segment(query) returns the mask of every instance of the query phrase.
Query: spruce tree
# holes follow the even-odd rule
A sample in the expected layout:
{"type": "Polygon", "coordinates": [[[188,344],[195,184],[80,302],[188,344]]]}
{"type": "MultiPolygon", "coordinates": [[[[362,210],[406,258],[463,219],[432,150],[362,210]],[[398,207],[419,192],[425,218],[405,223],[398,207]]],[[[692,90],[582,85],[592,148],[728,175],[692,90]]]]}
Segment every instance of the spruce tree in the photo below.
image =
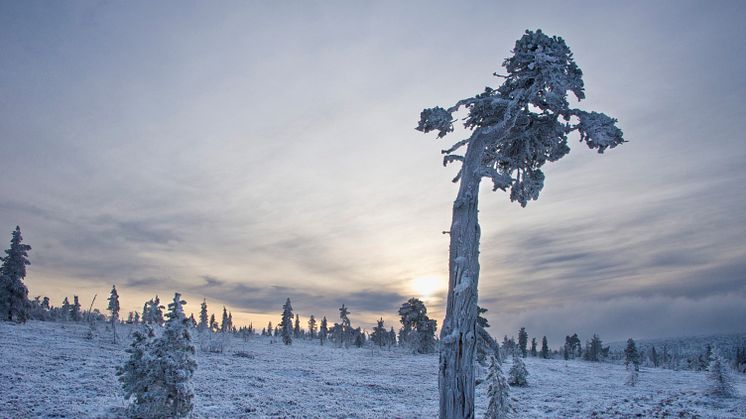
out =
{"type": "Polygon", "coordinates": [[[627,345],[624,351],[625,361],[624,359],[624,364],[626,368],[633,368],[639,372],[640,361],[641,363],[640,355],[637,349],[635,341],[630,337],[627,342],[627,345]]]}
{"type": "Polygon", "coordinates": [[[82,317],[81,306],[79,302],[79,297],[76,295],[74,295],[74,301],[72,306],[72,310],[71,314],[72,320],[77,322],[82,320],[82,317]]]}
{"type": "Polygon", "coordinates": [[[548,344],[546,336],[545,335],[542,339],[541,356],[544,360],[549,358],[549,351],[548,344]]]}
{"type": "Polygon", "coordinates": [[[635,386],[639,380],[639,369],[641,358],[633,338],[628,338],[627,345],[624,351],[625,358],[624,362],[625,366],[629,372],[629,374],[625,384],[631,386],[635,386]]]}
{"type": "Polygon", "coordinates": [[[495,357],[491,357],[491,361],[488,375],[486,379],[488,383],[487,397],[489,401],[487,410],[485,414],[485,419],[503,419],[508,418],[510,414],[514,412],[509,395],[509,386],[498,361],[495,357]]]}
{"type": "Polygon", "coordinates": [[[216,332],[219,330],[219,326],[215,318],[215,316],[213,312],[210,316],[210,321],[209,319],[210,326],[209,328],[211,332],[216,332]]]}
{"type": "Polygon", "coordinates": [[[295,319],[293,331],[293,336],[296,338],[300,338],[301,332],[299,317],[299,315],[297,314],[295,314],[295,319]]]}
{"type": "Polygon", "coordinates": [[[292,306],[289,298],[287,298],[286,302],[283,306],[282,319],[280,325],[282,332],[283,343],[286,345],[292,344],[292,321],[293,319],[292,306]]]}
{"type": "Polygon", "coordinates": [[[429,353],[434,351],[435,347],[435,332],[437,328],[437,324],[435,320],[430,319],[427,315],[427,309],[422,301],[416,298],[411,298],[403,304],[398,311],[402,325],[399,335],[399,343],[408,345],[413,352],[420,353],[429,353]]]}
{"type": "Polygon", "coordinates": [[[710,353],[708,372],[710,383],[709,393],[714,396],[726,398],[735,397],[737,393],[733,384],[733,379],[728,364],[722,357],[717,350],[712,350],[710,353]]]}
{"type": "Polygon", "coordinates": [[[340,328],[340,332],[338,338],[338,344],[343,344],[346,348],[349,344],[351,339],[351,323],[349,317],[349,311],[344,304],[339,308],[341,323],[340,328]]]}
{"type": "Polygon", "coordinates": [[[160,300],[158,295],[156,295],[152,302],[150,309],[151,321],[158,325],[163,325],[164,320],[163,313],[164,306],[160,304],[160,300]]]}
{"type": "Polygon", "coordinates": [[[520,357],[513,355],[513,363],[509,372],[509,381],[508,381],[511,386],[527,386],[527,378],[529,374],[523,361],[520,357]]]}
{"type": "Polygon", "coordinates": [[[206,299],[203,299],[203,302],[201,303],[200,312],[200,318],[199,322],[198,327],[201,332],[207,330],[209,327],[209,320],[206,299]]]}
{"type": "Polygon", "coordinates": [[[527,347],[528,335],[525,329],[525,327],[521,327],[518,334],[518,343],[520,352],[522,357],[525,358],[527,355],[527,347]]]}
{"type": "Polygon", "coordinates": [[[532,357],[536,357],[537,355],[537,343],[536,338],[532,338],[531,345],[530,354],[532,357]]]}
{"type": "Polygon", "coordinates": [[[327,338],[328,332],[327,320],[325,316],[324,316],[320,324],[319,333],[320,345],[324,346],[324,342],[327,338]]]}
{"type": "Polygon", "coordinates": [[[311,339],[315,339],[316,335],[316,327],[317,329],[316,323],[317,323],[315,318],[313,314],[309,317],[308,324],[308,328],[309,338],[311,339]]]}
{"type": "Polygon", "coordinates": [[[9,249],[5,250],[6,256],[1,258],[2,264],[0,267],[0,314],[5,320],[10,321],[25,322],[28,318],[28,290],[26,286],[23,282],[26,276],[26,266],[30,264],[28,257],[28,252],[32,247],[21,242],[23,241],[19,226],[12,232],[10,245],[9,249]]]}
{"type": "Polygon", "coordinates": [[[266,331],[266,336],[270,336],[271,337],[273,333],[272,333],[274,329],[271,321],[269,321],[268,324],[266,331]]]}
{"type": "Polygon", "coordinates": [[[387,337],[388,333],[384,326],[384,321],[381,317],[377,322],[377,326],[375,327],[371,336],[371,340],[380,347],[386,346],[387,337]]]}
{"type": "Polygon", "coordinates": [[[113,284],[110,295],[108,299],[108,305],[107,309],[111,314],[111,322],[114,340],[114,342],[117,342],[116,325],[119,319],[119,313],[120,309],[119,298],[117,291],[113,284]]]}
{"type": "Polygon", "coordinates": [[[116,374],[123,387],[125,401],[134,397],[134,405],[130,407],[131,413],[136,413],[136,410],[146,410],[145,405],[149,403],[148,389],[150,385],[145,379],[147,376],[150,365],[153,361],[150,357],[150,349],[154,336],[153,329],[146,323],[144,323],[142,330],[136,329],[132,332],[133,340],[126,352],[130,354],[129,358],[123,366],[117,368],[116,374]]]}
{"type": "Polygon", "coordinates": [[[220,330],[223,334],[224,333],[228,332],[230,327],[229,324],[228,317],[228,313],[226,308],[224,305],[223,310],[222,317],[221,321],[220,330]]]}

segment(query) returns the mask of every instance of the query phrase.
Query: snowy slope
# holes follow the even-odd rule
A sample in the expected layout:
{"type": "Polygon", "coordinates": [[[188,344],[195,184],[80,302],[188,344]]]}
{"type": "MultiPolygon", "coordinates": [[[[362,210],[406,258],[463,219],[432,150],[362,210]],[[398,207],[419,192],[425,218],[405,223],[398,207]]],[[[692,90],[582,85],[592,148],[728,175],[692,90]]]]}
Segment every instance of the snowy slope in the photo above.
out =
{"type": "MultiPolygon", "coordinates": [[[[345,349],[319,346],[317,342],[296,342],[288,347],[264,337],[254,337],[247,342],[235,337],[224,354],[197,353],[195,417],[433,417],[437,415],[437,355],[411,355],[400,350],[345,349]],[[253,358],[234,356],[239,350],[249,353],[253,358]]],[[[30,322],[24,326],[0,322],[0,384],[0,417],[121,417],[125,405],[114,372],[127,356],[124,350],[129,342],[124,329],[122,342],[116,346],[102,326],[93,341],[85,339],[87,328],[84,324],[30,322]]],[[[512,394],[521,417],[659,417],[663,416],[737,418],[746,417],[746,376],[737,376],[740,398],[722,401],[705,396],[706,378],[702,372],[643,369],[638,387],[632,388],[623,385],[626,375],[622,366],[578,361],[544,360],[528,358],[529,387],[512,389],[512,394]]],[[[480,416],[486,407],[485,386],[478,386],[477,408],[480,416]]]]}

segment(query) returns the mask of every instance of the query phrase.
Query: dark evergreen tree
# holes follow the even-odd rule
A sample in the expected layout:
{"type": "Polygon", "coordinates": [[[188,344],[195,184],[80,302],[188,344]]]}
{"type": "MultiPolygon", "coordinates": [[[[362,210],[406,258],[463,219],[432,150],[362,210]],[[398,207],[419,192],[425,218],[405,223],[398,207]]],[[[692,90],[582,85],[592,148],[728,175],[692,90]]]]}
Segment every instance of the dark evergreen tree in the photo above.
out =
{"type": "Polygon", "coordinates": [[[10,321],[25,322],[28,318],[29,301],[28,300],[28,290],[26,286],[23,282],[26,276],[26,266],[30,264],[28,257],[28,252],[32,247],[23,243],[20,228],[18,227],[12,232],[10,246],[5,252],[6,256],[1,258],[2,264],[0,267],[0,313],[6,321],[10,321]]]}
{"type": "Polygon", "coordinates": [[[532,357],[536,357],[537,355],[537,343],[536,338],[532,338],[531,345],[530,354],[532,357]]]}
{"type": "Polygon", "coordinates": [[[381,348],[386,345],[388,337],[388,333],[384,326],[384,321],[381,317],[377,322],[377,326],[374,329],[371,335],[371,339],[375,344],[381,348]]]}
{"type": "Polygon", "coordinates": [[[541,356],[544,359],[548,359],[550,355],[549,352],[548,344],[546,336],[545,335],[542,339],[541,356]]]}
{"type": "Polygon", "coordinates": [[[328,332],[327,318],[324,316],[320,324],[319,333],[320,344],[323,346],[324,342],[327,338],[328,332]]]}
{"type": "Polygon", "coordinates": [[[119,298],[117,291],[114,285],[113,286],[108,299],[108,305],[107,309],[111,314],[111,322],[114,340],[114,342],[117,342],[116,324],[119,319],[119,313],[120,309],[119,298]]]}
{"type": "Polygon", "coordinates": [[[624,363],[625,367],[629,368],[633,368],[639,372],[640,361],[641,363],[640,355],[637,349],[635,341],[630,337],[627,342],[627,345],[624,351],[624,363]]]}
{"type": "Polygon", "coordinates": [[[283,306],[282,319],[280,325],[282,332],[283,343],[286,345],[292,344],[292,325],[293,317],[292,306],[289,298],[287,298],[286,302],[283,306]]]}
{"type": "Polygon", "coordinates": [[[524,359],[527,355],[527,347],[528,335],[525,329],[525,327],[521,327],[518,334],[518,343],[520,354],[524,359]]]}
{"type": "Polygon", "coordinates": [[[315,339],[316,336],[317,322],[313,314],[309,317],[308,324],[308,334],[310,339],[315,339]]]}
{"type": "Polygon", "coordinates": [[[584,357],[585,360],[595,362],[600,362],[604,358],[608,352],[608,347],[604,348],[602,345],[602,341],[598,335],[594,334],[590,342],[587,342],[584,357]]]}
{"type": "Polygon", "coordinates": [[[216,332],[219,330],[219,326],[214,314],[214,313],[210,315],[210,321],[209,319],[210,327],[210,331],[215,332],[216,332]]]}
{"type": "Polygon", "coordinates": [[[296,338],[300,338],[301,332],[300,323],[298,314],[295,314],[295,320],[293,330],[293,336],[296,338]]]}
{"type": "Polygon", "coordinates": [[[230,326],[228,317],[228,313],[226,308],[224,305],[223,310],[222,317],[221,321],[220,330],[223,334],[230,331],[230,326]]]}
{"type": "Polygon", "coordinates": [[[209,322],[208,311],[206,301],[204,298],[202,304],[201,302],[200,313],[200,318],[198,326],[199,330],[202,331],[208,330],[210,325],[209,322]]]}
{"type": "Polygon", "coordinates": [[[351,323],[349,317],[349,311],[344,304],[339,308],[341,322],[337,341],[338,345],[343,345],[346,347],[351,343],[352,335],[351,330],[352,332],[351,323]]]}
{"type": "Polygon", "coordinates": [[[77,295],[74,295],[74,301],[72,307],[71,316],[72,320],[78,322],[82,320],[82,315],[81,306],[79,302],[79,299],[77,295]]]}
{"type": "Polygon", "coordinates": [[[652,364],[654,367],[658,367],[659,365],[658,355],[656,350],[655,347],[656,346],[653,346],[650,353],[650,360],[652,364]]]}

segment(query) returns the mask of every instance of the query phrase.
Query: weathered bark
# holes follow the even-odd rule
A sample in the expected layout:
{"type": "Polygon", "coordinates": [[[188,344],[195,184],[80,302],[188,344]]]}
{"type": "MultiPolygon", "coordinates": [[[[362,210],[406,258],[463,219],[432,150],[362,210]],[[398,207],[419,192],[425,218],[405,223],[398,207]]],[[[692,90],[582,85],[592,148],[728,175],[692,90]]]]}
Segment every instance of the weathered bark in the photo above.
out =
{"type": "Polygon", "coordinates": [[[478,171],[484,151],[484,140],[476,134],[469,144],[464,157],[458,194],[453,206],[452,224],[450,231],[449,266],[449,285],[446,314],[441,334],[441,343],[439,380],[440,402],[440,418],[474,418],[474,390],[475,384],[474,367],[477,331],[477,289],[479,270],[479,251],[480,229],[478,222],[478,195],[481,176],[478,171]]]}

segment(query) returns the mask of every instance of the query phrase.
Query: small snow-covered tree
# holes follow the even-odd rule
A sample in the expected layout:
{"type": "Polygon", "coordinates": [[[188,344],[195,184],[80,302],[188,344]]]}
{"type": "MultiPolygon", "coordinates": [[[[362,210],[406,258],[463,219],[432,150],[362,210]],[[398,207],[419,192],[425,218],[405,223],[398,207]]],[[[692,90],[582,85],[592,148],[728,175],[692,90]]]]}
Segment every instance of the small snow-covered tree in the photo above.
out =
{"type": "Polygon", "coordinates": [[[486,380],[488,384],[487,396],[489,401],[487,410],[485,414],[485,419],[506,419],[514,412],[509,395],[509,386],[502,370],[500,363],[495,357],[491,357],[491,361],[488,374],[486,380]]]}
{"type": "Polygon", "coordinates": [[[546,336],[545,335],[542,339],[542,344],[540,354],[543,359],[548,359],[549,357],[549,351],[548,344],[546,336]]]}
{"type": "Polygon", "coordinates": [[[507,75],[498,89],[488,88],[472,97],[461,100],[447,109],[436,107],[423,110],[416,130],[426,132],[437,131],[439,139],[453,131],[454,113],[465,108],[468,113],[464,125],[472,134],[445,150],[443,164],[461,162],[461,168],[453,181],[461,183],[454,203],[450,235],[448,292],[445,321],[441,333],[442,344],[439,379],[440,418],[472,418],[474,414],[474,365],[479,269],[479,251],[480,229],[478,222],[478,198],[480,182],[485,177],[492,181],[493,189],[510,190],[510,200],[525,206],[529,201],[538,199],[545,177],[542,169],[545,163],[558,160],[569,152],[568,135],[575,130],[589,148],[603,152],[622,143],[622,131],[615,126],[616,120],[604,114],[571,108],[567,98],[570,92],[579,100],[585,98],[582,72],[574,62],[572,53],[562,38],[548,36],[539,30],[527,31],[515,44],[512,55],[503,62],[507,75]],[[464,154],[456,153],[465,147],[464,154]]]}
{"type": "Polygon", "coordinates": [[[436,321],[431,319],[427,315],[427,309],[423,302],[416,298],[411,298],[403,304],[398,311],[402,325],[399,335],[399,340],[400,344],[407,344],[413,352],[420,353],[430,353],[434,351],[435,347],[435,331],[437,327],[436,321]]]}
{"type": "Polygon", "coordinates": [[[292,325],[293,317],[292,306],[289,298],[287,298],[286,302],[283,306],[282,319],[280,325],[282,333],[282,337],[284,345],[288,345],[292,344],[292,325]]]}
{"type": "Polygon", "coordinates": [[[116,374],[123,387],[125,401],[134,397],[134,404],[131,408],[131,413],[135,413],[138,408],[143,409],[149,402],[149,398],[148,391],[151,384],[145,379],[148,376],[150,365],[153,361],[150,349],[154,336],[153,329],[147,324],[143,324],[143,330],[135,329],[132,334],[133,340],[130,346],[126,351],[129,355],[129,358],[124,365],[117,368],[116,374]]]}
{"type": "Polygon", "coordinates": [[[722,357],[717,349],[710,351],[710,354],[708,372],[708,376],[710,383],[709,393],[714,396],[728,398],[735,397],[737,393],[733,384],[733,379],[727,362],[722,357]]]}
{"type": "Polygon", "coordinates": [[[5,252],[6,256],[1,258],[2,264],[0,267],[0,313],[6,321],[10,321],[14,320],[23,323],[28,319],[28,310],[29,306],[28,295],[28,290],[26,286],[23,282],[26,276],[26,266],[30,264],[28,257],[28,251],[31,250],[31,246],[24,244],[19,225],[11,234],[10,246],[5,252]]]}
{"type": "Polygon", "coordinates": [[[266,336],[270,336],[271,337],[274,329],[271,321],[269,321],[266,330],[266,336]]]}
{"type": "Polygon", "coordinates": [[[129,351],[130,357],[126,364],[117,371],[123,384],[126,399],[134,398],[134,402],[130,407],[130,414],[135,417],[150,418],[163,418],[186,417],[192,410],[194,393],[191,382],[192,377],[197,366],[194,356],[195,351],[189,330],[188,323],[182,307],[186,302],[182,301],[180,293],[176,293],[173,302],[169,304],[167,318],[162,336],[155,338],[151,328],[146,325],[147,335],[136,330],[132,345],[129,351]]]}
{"type": "Polygon", "coordinates": [[[209,319],[210,326],[209,328],[211,332],[217,332],[219,329],[219,325],[215,317],[214,313],[213,312],[210,316],[210,321],[209,319]]]}
{"type": "Polygon", "coordinates": [[[512,386],[527,386],[527,378],[529,374],[527,370],[524,362],[521,357],[514,355],[512,359],[513,359],[513,363],[509,371],[509,379],[508,383],[512,386]]]}
{"type": "Polygon", "coordinates": [[[328,325],[326,317],[324,316],[321,321],[320,325],[319,332],[320,345],[324,346],[324,342],[327,338],[328,332],[328,325]]]}
{"type": "Polygon", "coordinates": [[[158,295],[156,295],[152,302],[150,309],[151,322],[158,325],[163,325],[164,320],[163,311],[165,307],[161,305],[160,300],[158,295]]]}
{"type": "Polygon", "coordinates": [[[300,338],[301,332],[299,316],[298,314],[295,314],[295,320],[293,330],[293,336],[296,338],[300,338]]]}
{"type": "Polygon", "coordinates": [[[114,285],[113,286],[108,299],[108,305],[107,309],[111,314],[111,322],[114,340],[114,342],[117,342],[116,325],[119,319],[119,313],[120,309],[119,298],[117,291],[114,285]]]}

